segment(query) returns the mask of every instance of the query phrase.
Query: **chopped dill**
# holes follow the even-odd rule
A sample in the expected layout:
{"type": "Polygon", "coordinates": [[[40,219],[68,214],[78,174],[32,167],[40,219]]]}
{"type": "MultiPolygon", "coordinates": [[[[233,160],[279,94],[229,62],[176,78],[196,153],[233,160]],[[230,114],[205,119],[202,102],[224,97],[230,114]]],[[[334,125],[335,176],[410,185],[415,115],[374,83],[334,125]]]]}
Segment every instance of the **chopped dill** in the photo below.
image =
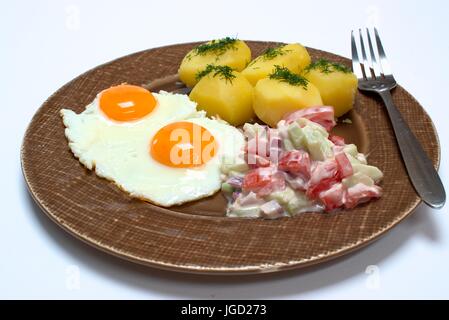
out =
{"type": "Polygon", "coordinates": [[[280,46],[273,48],[269,48],[265,50],[263,54],[258,57],[249,64],[249,66],[253,65],[255,62],[260,60],[267,61],[274,59],[275,57],[284,55],[292,50],[288,50],[282,49],[286,46],[284,45],[280,45],[280,46]]]}
{"type": "Polygon", "coordinates": [[[271,60],[278,56],[281,56],[287,54],[285,53],[292,51],[290,50],[286,50],[284,49],[285,45],[283,45],[273,48],[268,48],[262,55],[262,57],[266,60],[271,60]]]}
{"type": "Polygon", "coordinates": [[[275,65],[275,70],[269,76],[270,79],[275,79],[289,84],[295,86],[300,86],[307,90],[308,82],[308,80],[301,76],[296,74],[292,73],[288,68],[279,66],[280,65],[275,65]]]}
{"type": "Polygon", "coordinates": [[[318,70],[323,73],[326,74],[333,73],[331,72],[337,71],[345,73],[350,73],[351,71],[350,69],[343,65],[338,63],[327,61],[329,60],[323,59],[322,58],[314,62],[308,66],[305,70],[306,73],[310,71],[311,70],[318,70]]]}
{"type": "Polygon", "coordinates": [[[205,76],[213,72],[213,77],[217,76],[221,76],[219,77],[227,81],[229,80],[232,84],[232,80],[236,77],[234,73],[233,74],[233,69],[228,66],[224,66],[216,65],[209,64],[205,69],[201,71],[196,74],[196,79],[199,80],[205,76]]]}
{"type": "Polygon", "coordinates": [[[226,37],[224,38],[210,41],[210,42],[202,44],[196,47],[193,51],[196,55],[204,55],[208,53],[214,53],[219,56],[220,55],[224,54],[228,49],[236,49],[235,46],[236,42],[238,39],[236,38],[226,37]]]}

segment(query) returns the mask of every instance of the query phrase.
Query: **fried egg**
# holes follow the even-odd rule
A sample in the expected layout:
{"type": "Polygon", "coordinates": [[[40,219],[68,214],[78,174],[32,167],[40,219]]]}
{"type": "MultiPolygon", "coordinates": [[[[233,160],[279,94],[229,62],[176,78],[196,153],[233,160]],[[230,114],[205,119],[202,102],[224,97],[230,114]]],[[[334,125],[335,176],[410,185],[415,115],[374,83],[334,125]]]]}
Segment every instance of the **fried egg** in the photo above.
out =
{"type": "Polygon", "coordinates": [[[123,190],[132,196],[165,207],[177,205],[209,196],[217,192],[221,188],[220,167],[223,160],[237,158],[244,146],[244,137],[239,130],[222,121],[206,118],[204,112],[198,112],[195,104],[185,95],[166,93],[168,92],[152,93],[140,87],[128,85],[122,85],[103,90],[82,113],[78,114],[70,110],[62,109],[61,114],[65,127],[65,134],[72,152],[86,168],[95,171],[97,175],[112,181],[123,190]]]}

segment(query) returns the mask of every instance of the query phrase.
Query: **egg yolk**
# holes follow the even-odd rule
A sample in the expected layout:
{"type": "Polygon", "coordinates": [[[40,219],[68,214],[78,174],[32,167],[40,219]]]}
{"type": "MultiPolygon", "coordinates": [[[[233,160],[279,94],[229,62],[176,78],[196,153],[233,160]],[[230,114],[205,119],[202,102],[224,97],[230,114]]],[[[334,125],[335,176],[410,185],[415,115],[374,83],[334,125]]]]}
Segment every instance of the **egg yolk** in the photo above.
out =
{"type": "Polygon", "coordinates": [[[141,87],[127,84],[120,85],[111,87],[101,92],[99,98],[99,107],[105,114],[110,119],[121,122],[132,121],[140,119],[152,112],[156,105],[156,99],[151,93],[151,92],[141,87]]]}
{"type": "Polygon", "coordinates": [[[177,168],[190,168],[200,166],[206,163],[215,156],[218,146],[213,135],[208,130],[201,126],[190,122],[175,122],[167,125],[160,129],[153,138],[150,147],[150,153],[153,159],[166,166],[177,168]]]}

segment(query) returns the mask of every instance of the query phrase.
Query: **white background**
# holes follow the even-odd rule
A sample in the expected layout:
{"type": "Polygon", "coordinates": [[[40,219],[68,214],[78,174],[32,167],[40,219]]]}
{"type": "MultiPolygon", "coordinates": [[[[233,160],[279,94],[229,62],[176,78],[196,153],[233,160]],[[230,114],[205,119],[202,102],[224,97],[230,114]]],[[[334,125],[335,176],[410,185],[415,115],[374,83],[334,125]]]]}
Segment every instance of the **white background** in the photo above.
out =
{"type": "Polygon", "coordinates": [[[272,1],[110,1],[10,1],[3,3],[0,12],[1,156],[0,277],[0,298],[164,298],[287,298],[291,299],[390,298],[449,298],[449,218],[447,206],[440,213],[421,206],[413,215],[376,243],[354,254],[312,269],[277,274],[245,277],[210,277],[176,274],[133,265],[99,252],[67,235],[45,217],[30,199],[20,171],[19,150],[24,131],[33,114],[45,99],[65,83],[86,70],[123,55],[156,46],[236,35],[243,39],[297,42],[346,56],[350,55],[349,31],[360,26],[377,24],[398,81],[418,99],[433,119],[440,136],[442,151],[441,177],[449,191],[449,172],[448,159],[449,137],[447,90],[449,43],[447,37],[449,26],[448,1],[272,1]]]}

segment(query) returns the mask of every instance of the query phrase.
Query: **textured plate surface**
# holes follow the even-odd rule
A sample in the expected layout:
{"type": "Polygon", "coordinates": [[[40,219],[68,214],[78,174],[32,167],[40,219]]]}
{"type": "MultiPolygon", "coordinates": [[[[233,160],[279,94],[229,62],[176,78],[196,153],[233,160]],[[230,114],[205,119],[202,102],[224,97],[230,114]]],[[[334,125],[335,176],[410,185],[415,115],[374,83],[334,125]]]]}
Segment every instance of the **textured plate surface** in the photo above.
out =
{"type": "MultiPolygon", "coordinates": [[[[57,224],[80,239],[104,251],[132,261],[151,266],[185,272],[230,274],[243,273],[270,272],[307,266],[335,258],[369,243],[393,227],[411,213],[420,202],[410,183],[400,156],[388,118],[382,105],[376,97],[357,94],[355,109],[349,116],[353,120],[353,124],[340,124],[335,130],[349,141],[357,143],[361,151],[369,154],[369,162],[382,170],[386,176],[382,184],[385,193],[381,199],[358,207],[353,210],[332,214],[308,214],[273,221],[232,219],[224,217],[225,202],[221,194],[186,205],[165,209],[131,198],[111,183],[86,170],[74,157],[68,148],[59,112],[60,108],[70,108],[79,113],[103,89],[125,82],[138,85],[152,83],[154,88],[168,86],[161,79],[175,75],[182,57],[196,44],[189,43],[151,49],[126,56],[100,66],[81,75],[64,86],[48,99],[34,116],[25,135],[21,153],[23,173],[31,194],[46,214],[57,224]]],[[[418,102],[401,87],[393,92],[394,100],[412,129],[422,143],[437,168],[439,164],[440,151],[437,135],[430,119],[418,102]]],[[[322,57],[350,65],[350,60],[323,51],[308,49],[314,59],[322,57]]],[[[248,41],[254,56],[278,43],[248,41]]]]}

